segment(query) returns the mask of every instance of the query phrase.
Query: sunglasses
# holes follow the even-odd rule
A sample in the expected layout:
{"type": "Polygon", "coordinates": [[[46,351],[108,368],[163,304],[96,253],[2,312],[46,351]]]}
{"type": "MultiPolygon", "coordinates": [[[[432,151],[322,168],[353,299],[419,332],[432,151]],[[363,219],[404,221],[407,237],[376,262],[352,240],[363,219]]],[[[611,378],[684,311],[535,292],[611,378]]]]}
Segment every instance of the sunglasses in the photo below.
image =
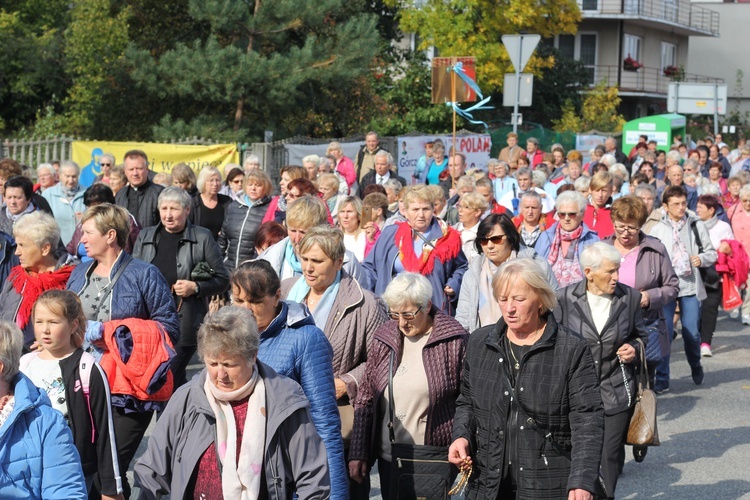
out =
{"type": "Polygon", "coordinates": [[[496,245],[497,245],[501,244],[503,240],[508,236],[504,234],[500,235],[498,235],[487,237],[481,238],[481,244],[485,245],[491,242],[496,245]]]}
{"type": "Polygon", "coordinates": [[[101,163],[100,166],[112,166],[112,164],[110,163],[101,163]]]}
{"type": "Polygon", "coordinates": [[[571,219],[577,218],[578,214],[578,212],[557,212],[558,215],[560,219],[570,218],[571,219]]]}

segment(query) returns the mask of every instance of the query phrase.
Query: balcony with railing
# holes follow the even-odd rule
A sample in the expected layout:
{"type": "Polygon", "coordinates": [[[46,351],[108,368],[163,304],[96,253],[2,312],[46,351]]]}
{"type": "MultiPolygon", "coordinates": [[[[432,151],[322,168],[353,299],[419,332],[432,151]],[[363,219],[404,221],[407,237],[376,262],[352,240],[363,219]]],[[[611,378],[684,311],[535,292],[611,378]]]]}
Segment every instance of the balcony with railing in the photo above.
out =
{"type": "Polygon", "coordinates": [[[577,0],[584,19],[629,19],[657,29],[664,29],[668,26],[676,32],[686,36],[694,35],[719,36],[719,13],[698,5],[693,4],[688,0],[577,0]]]}
{"type": "Polygon", "coordinates": [[[591,86],[605,79],[610,86],[618,86],[621,93],[661,94],[666,98],[670,83],[676,81],[698,83],[712,83],[723,84],[725,79],[687,73],[680,71],[678,76],[665,76],[665,70],[651,67],[641,67],[634,71],[624,69],[620,66],[604,65],[587,67],[591,74],[591,86]]]}

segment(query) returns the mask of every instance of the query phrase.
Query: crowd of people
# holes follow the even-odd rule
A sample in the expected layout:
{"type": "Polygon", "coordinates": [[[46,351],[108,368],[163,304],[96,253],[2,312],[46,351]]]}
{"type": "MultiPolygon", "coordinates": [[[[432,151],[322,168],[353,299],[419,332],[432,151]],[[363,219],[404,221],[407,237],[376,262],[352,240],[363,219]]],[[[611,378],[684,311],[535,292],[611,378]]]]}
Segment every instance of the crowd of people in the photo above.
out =
{"type": "MultiPolygon", "coordinates": [[[[613,498],[625,458],[625,442],[635,402],[637,365],[648,353],[648,377],[657,394],[669,390],[671,341],[681,333],[693,384],[702,385],[720,310],[747,287],[750,237],[750,146],[740,143],[734,151],[717,136],[690,147],[677,142],[666,152],[646,136],[626,155],[612,137],[590,152],[590,161],[555,144],[546,153],[534,137],[522,147],[512,132],[497,158],[467,170],[466,157],[438,140],[430,142],[408,181],[395,170],[393,158],[371,131],[355,159],[346,157],[339,142],[280,170],[277,185],[252,154],[240,165],[194,170],[180,163],[169,173],[152,173],[145,152],[129,150],[119,164],[111,153],[100,156],[102,174],[90,188],[81,187],[75,162],[39,165],[34,179],[13,159],[0,159],[0,449],[7,458],[0,496],[130,499],[133,489],[125,474],[132,468],[141,498],[369,498],[371,470],[377,466],[383,499],[405,494],[400,455],[403,445],[436,449],[452,480],[463,470],[469,498],[595,498],[613,498]],[[159,417],[142,456],[132,464],[155,413],[159,417]],[[188,366],[197,354],[204,368],[189,379],[188,366]]],[[[750,325],[750,293],[731,306],[731,316],[750,325]]],[[[637,462],[645,459],[647,447],[632,448],[637,462]]]]}

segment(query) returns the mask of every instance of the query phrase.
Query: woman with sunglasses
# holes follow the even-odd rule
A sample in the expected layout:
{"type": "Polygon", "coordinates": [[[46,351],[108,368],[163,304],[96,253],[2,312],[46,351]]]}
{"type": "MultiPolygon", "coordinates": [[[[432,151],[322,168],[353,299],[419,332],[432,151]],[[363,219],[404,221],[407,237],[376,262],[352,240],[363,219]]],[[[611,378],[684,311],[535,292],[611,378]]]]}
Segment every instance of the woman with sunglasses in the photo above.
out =
{"type": "Polygon", "coordinates": [[[456,320],[438,310],[432,303],[432,286],[427,278],[417,273],[402,273],[389,284],[382,297],[388,307],[391,320],[381,325],[375,332],[368,353],[367,367],[359,386],[355,403],[355,414],[349,458],[349,475],[354,480],[361,483],[377,458],[382,496],[385,500],[396,497],[395,485],[391,479],[391,439],[389,433],[389,412],[385,410],[392,401],[394,408],[393,430],[394,442],[445,447],[447,457],[468,334],[456,320]],[[393,356],[393,395],[387,388],[389,384],[389,367],[393,356]]]}
{"type": "Polygon", "coordinates": [[[492,281],[497,269],[504,263],[516,258],[531,258],[544,269],[551,288],[557,291],[558,285],[552,269],[546,259],[538,255],[534,249],[524,246],[521,241],[521,235],[515,228],[514,224],[506,215],[491,214],[478,224],[475,246],[479,255],[471,262],[463,282],[455,319],[471,333],[481,327],[497,323],[501,315],[499,305],[493,296],[492,281]]]}
{"type": "Polygon", "coordinates": [[[561,288],[582,280],[583,276],[579,263],[579,254],[588,246],[600,240],[599,236],[583,222],[583,216],[586,209],[586,200],[579,192],[567,191],[560,194],[556,201],[557,216],[559,220],[541,235],[537,241],[535,247],[536,252],[545,258],[552,268],[556,279],[561,288]]]}

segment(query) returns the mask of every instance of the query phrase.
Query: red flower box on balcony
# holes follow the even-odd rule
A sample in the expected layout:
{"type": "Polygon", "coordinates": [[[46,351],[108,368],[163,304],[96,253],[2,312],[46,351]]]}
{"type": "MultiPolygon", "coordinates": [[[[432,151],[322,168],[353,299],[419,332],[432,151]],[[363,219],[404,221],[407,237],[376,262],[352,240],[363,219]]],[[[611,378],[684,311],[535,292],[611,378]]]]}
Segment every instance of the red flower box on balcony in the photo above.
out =
{"type": "Polygon", "coordinates": [[[623,69],[627,71],[636,71],[644,66],[629,55],[623,60],[623,69]]]}
{"type": "Polygon", "coordinates": [[[663,71],[664,76],[669,77],[675,77],[680,75],[680,68],[676,66],[672,65],[671,65],[664,68],[663,71]]]}

